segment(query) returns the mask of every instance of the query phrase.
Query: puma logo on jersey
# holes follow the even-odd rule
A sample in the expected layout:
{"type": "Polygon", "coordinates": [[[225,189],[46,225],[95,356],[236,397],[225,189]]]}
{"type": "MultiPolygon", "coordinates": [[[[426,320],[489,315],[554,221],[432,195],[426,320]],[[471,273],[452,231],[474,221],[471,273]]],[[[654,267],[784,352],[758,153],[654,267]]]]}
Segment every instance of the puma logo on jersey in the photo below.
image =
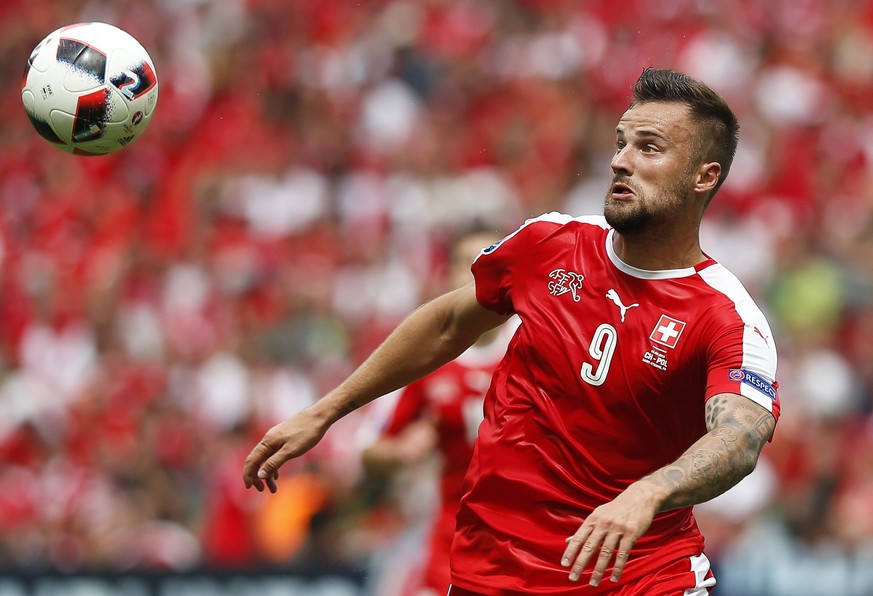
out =
{"type": "Polygon", "coordinates": [[[769,345],[768,336],[765,336],[760,329],[756,326],[753,329],[754,333],[758,334],[765,342],[769,348],[769,345]]]}
{"type": "Polygon", "coordinates": [[[635,307],[639,307],[639,303],[634,303],[626,306],[622,303],[621,299],[618,294],[614,289],[609,289],[607,293],[606,292],[606,297],[616,304],[620,310],[621,322],[625,322],[626,313],[630,309],[635,307]]]}
{"type": "Polygon", "coordinates": [[[582,287],[584,276],[578,273],[559,268],[552,271],[549,275],[551,281],[547,285],[552,296],[559,296],[570,292],[575,302],[579,302],[581,298],[579,294],[582,287]]]}

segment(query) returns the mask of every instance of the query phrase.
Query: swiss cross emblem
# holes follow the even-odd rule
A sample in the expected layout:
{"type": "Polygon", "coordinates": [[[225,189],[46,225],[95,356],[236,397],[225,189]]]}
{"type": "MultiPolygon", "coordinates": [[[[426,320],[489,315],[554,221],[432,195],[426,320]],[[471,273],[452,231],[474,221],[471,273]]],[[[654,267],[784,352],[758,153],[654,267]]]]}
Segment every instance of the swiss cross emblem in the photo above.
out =
{"type": "Polygon", "coordinates": [[[684,330],[686,323],[662,314],[654,329],[650,335],[651,340],[659,344],[672,348],[676,346],[679,338],[684,330]]]}

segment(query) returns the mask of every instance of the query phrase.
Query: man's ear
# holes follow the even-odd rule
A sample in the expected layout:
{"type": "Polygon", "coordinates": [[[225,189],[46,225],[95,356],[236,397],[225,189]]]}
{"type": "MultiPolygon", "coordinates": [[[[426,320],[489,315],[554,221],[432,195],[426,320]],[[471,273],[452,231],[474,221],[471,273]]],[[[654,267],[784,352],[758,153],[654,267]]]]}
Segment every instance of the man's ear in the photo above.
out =
{"type": "Polygon", "coordinates": [[[695,186],[695,191],[700,193],[711,192],[714,190],[720,179],[721,167],[718,162],[709,162],[701,165],[698,170],[698,177],[695,186]]]}

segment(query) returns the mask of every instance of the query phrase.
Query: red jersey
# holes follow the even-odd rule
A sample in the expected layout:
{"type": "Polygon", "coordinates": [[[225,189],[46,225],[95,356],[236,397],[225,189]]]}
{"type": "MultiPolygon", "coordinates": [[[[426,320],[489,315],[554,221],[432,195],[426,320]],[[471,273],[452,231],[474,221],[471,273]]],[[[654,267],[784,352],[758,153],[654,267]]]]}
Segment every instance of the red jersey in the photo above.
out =
{"type": "Polygon", "coordinates": [[[462,491],[462,485],[473,451],[473,446],[483,415],[483,401],[494,370],[504,355],[509,338],[516,327],[510,323],[503,327],[493,342],[483,346],[474,345],[453,361],[448,363],[429,375],[407,386],[400,395],[386,430],[386,435],[397,435],[413,421],[423,418],[434,421],[437,433],[439,453],[441,457],[440,508],[436,513],[431,532],[428,558],[421,583],[444,595],[450,584],[449,557],[455,526],[455,516],[462,491]]]}
{"type": "MultiPolygon", "coordinates": [[[[672,462],[705,433],[705,400],[724,391],[744,395],[778,416],[779,404],[775,383],[776,353],[768,322],[736,277],[710,258],[690,269],[643,271],[623,263],[613,250],[613,231],[601,216],[578,218],[552,213],[527,221],[520,229],[480,254],[472,266],[479,303],[499,313],[517,313],[522,322],[493,378],[485,403],[485,412],[457,518],[457,529],[452,552],[452,584],[481,594],[593,594],[617,587],[609,581],[599,588],[587,586],[590,570],[576,583],[568,582],[568,570],[559,565],[567,539],[596,507],[615,498],[634,481],[672,462]]],[[[635,580],[668,561],[701,553],[704,546],[690,507],[657,514],[649,530],[636,542],[619,585],[635,580]]]]}

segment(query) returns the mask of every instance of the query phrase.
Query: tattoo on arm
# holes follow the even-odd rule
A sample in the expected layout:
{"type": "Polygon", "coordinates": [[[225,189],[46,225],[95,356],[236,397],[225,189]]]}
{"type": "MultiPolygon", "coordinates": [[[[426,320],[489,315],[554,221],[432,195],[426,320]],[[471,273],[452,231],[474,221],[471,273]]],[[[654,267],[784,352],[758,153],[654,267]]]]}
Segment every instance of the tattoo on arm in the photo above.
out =
{"type": "Polygon", "coordinates": [[[775,419],[770,412],[744,397],[732,394],[722,394],[709,399],[706,405],[706,422],[709,432],[700,439],[675,462],[654,472],[646,480],[659,486],[668,495],[660,509],[664,511],[700,503],[720,495],[737,483],[754,469],[760,452],[775,428],[775,419]]]}
{"type": "Polygon", "coordinates": [[[344,404],[339,408],[338,413],[338,417],[341,418],[361,407],[356,401],[353,400],[349,402],[344,404]]]}

